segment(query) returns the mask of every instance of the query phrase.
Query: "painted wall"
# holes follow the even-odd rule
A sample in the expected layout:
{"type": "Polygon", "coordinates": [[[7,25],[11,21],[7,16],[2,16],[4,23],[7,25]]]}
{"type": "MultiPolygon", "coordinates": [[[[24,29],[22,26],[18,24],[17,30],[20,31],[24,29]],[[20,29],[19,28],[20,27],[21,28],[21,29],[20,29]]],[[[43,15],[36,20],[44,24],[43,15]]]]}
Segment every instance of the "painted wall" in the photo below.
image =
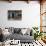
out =
{"type": "Polygon", "coordinates": [[[39,26],[40,26],[40,4],[36,1],[32,2],[34,1],[29,2],[29,4],[27,4],[27,3],[23,1],[22,3],[22,1],[18,1],[17,3],[17,1],[13,1],[12,3],[0,1],[0,27],[22,27],[20,28],[26,27],[39,26]],[[16,20],[18,21],[15,20],[9,21],[7,15],[8,17],[8,10],[22,10],[22,20],[16,20]]]}

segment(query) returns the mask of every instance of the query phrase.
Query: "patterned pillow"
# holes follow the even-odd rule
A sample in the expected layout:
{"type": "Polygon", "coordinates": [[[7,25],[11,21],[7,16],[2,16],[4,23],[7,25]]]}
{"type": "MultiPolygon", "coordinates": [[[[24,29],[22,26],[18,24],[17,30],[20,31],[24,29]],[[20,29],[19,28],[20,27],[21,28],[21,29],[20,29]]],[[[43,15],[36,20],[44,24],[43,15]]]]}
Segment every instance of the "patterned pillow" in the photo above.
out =
{"type": "Polygon", "coordinates": [[[14,33],[20,33],[21,29],[19,28],[14,28],[14,33]]]}

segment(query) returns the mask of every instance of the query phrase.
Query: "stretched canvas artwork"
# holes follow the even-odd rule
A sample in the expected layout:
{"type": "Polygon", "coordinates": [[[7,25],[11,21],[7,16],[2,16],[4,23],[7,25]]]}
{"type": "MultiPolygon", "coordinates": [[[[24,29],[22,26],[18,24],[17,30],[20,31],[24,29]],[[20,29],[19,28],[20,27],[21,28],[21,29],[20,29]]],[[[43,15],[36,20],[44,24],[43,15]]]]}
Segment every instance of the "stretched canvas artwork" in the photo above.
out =
{"type": "Polygon", "coordinates": [[[21,20],[22,18],[22,10],[8,10],[8,19],[11,20],[21,20]]]}

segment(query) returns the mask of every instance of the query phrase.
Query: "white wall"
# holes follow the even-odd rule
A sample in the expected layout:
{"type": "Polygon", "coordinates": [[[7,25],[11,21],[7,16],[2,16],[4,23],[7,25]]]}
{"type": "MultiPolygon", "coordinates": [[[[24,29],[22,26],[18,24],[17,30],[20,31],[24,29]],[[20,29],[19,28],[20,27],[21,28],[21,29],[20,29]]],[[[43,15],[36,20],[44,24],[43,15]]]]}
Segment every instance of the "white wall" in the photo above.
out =
{"type": "Polygon", "coordinates": [[[35,2],[31,2],[28,4],[25,2],[17,1],[19,2],[15,1],[11,2],[13,3],[5,2],[1,2],[0,0],[0,27],[23,27],[21,28],[26,27],[39,26],[40,26],[40,4],[39,3],[34,1],[35,2]],[[17,9],[22,10],[22,20],[18,20],[18,21],[15,20],[9,21],[7,17],[8,16],[8,12],[7,14],[8,10],[19,10],[17,9]]]}

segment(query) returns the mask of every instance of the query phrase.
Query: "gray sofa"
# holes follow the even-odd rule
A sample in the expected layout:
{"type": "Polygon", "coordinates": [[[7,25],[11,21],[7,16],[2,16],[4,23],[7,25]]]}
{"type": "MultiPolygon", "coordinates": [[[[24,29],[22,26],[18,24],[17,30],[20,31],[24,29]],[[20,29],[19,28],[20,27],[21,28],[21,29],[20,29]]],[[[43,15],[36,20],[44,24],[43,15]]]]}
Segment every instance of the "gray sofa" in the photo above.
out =
{"type": "Polygon", "coordinates": [[[25,35],[23,35],[15,33],[15,34],[12,35],[12,34],[8,37],[12,40],[13,39],[18,40],[20,40],[21,43],[28,43],[33,42],[34,39],[33,36],[25,35]]]}
{"type": "MultiPolygon", "coordinates": [[[[11,34],[8,36],[4,36],[5,38],[3,39],[9,39],[10,37],[10,40],[16,39],[14,40],[20,40],[21,43],[29,43],[34,41],[34,37],[32,35],[32,30],[30,33],[31,35],[27,35],[29,34],[27,33],[23,35],[21,32],[21,30],[22,28],[8,28],[10,29],[8,30],[11,34]]],[[[25,29],[27,28],[23,28],[24,29],[25,29]]]]}

